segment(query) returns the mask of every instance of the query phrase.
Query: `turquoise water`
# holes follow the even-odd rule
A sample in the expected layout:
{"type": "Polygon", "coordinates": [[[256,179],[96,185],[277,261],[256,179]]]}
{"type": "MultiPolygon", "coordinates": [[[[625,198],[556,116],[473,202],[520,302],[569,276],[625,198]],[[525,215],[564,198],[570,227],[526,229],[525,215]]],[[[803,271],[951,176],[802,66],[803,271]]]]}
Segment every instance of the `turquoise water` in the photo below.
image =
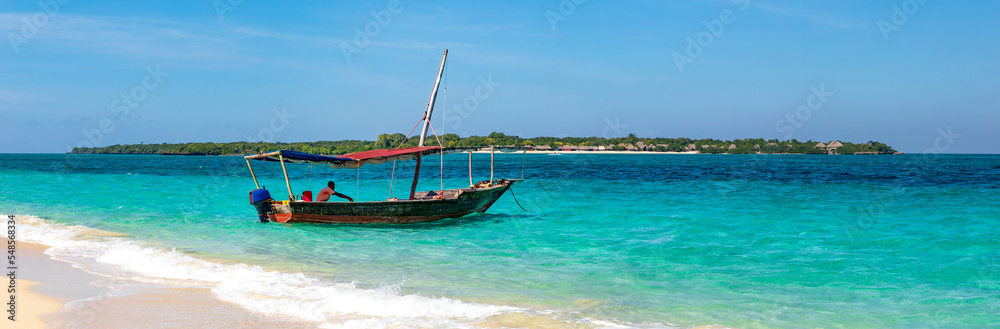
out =
{"type": "MultiPolygon", "coordinates": [[[[304,273],[317,286],[351,283],[361,291],[387,291],[390,297],[423,296],[403,306],[392,300],[386,305],[416,308],[421,312],[337,311],[335,303],[325,303],[329,317],[311,320],[332,324],[353,320],[458,318],[456,323],[438,323],[434,326],[460,326],[499,314],[522,313],[576,326],[686,327],[711,324],[745,328],[1000,328],[1000,155],[813,156],[777,155],[497,155],[497,178],[521,178],[527,179],[512,189],[525,212],[508,193],[485,214],[416,225],[325,225],[257,223],[246,193],[255,187],[241,157],[89,155],[85,156],[0,154],[0,212],[43,218],[45,223],[63,226],[79,225],[124,234],[130,243],[222,264],[244,263],[288,274],[304,273]],[[443,299],[460,303],[422,307],[443,299]],[[466,310],[467,305],[502,307],[466,310]],[[463,311],[435,313],[441,307],[463,311]]],[[[392,165],[366,166],[359,171],[289,164],[293,191],[318,190],[329,180],[337,181],[339,191],[360,200],[388,199],[392,165]]],[[[276,199],[287,196],[279,164],[254,162],[255,173],[276,199]]],[[[445,156],[444,186],[448,189],[468,185],[466,155],[445,156]]],[[[409,187],[413,162],[398,163],[392,196],[405,196],[409,187]]],[[[422,190],[440,188],[438,158],[427,158],[420,184],[422,190]]],[[[489,179],[489,154],[474,154],[474,180],[489,179]]],[[[105,249],[95,261],[113,265],[118,254],[105,249]]],[[[152,257],[145,253],[129,253],[127,257],[152,257]]]]}

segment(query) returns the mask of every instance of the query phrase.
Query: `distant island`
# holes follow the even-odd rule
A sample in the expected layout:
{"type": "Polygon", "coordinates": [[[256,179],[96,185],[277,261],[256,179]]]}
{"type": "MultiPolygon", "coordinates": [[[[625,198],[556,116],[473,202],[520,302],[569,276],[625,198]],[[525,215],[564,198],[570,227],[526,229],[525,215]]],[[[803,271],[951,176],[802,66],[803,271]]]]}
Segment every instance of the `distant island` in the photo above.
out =
{"type": "MultiPolygon", "coordinates": [[[[674,152],[710,154],[901,154],[890,146],[876,141],[857,143],[835,141],[799,141],[795,139],[784,141],[757,138],[728,140],[675,138],[643,138],[630,134],[625,137],[604,138],[600,137],[536,137],[528,139],[494,132],[486,136],[461,137],[455,134],[445,134],[440,137],[441,143],[449,147],[501,146],[506,147],[524,147],[527,151],[542,152],[607,152],[612,151],[635,152],[674,152]]],[[[69,153],[76,154],[149,154],[172,155],[230,155],[256,153],[279,150],[287,150],[326,155],[339,155],[376,149],[395,148],[402,143],[403,147],[416,146],[418,142],[416,138],[409,138],[404,144],[405,134],[381,134],[376,141],[351,140],[283,143],[279,142],[176,143],[115,145],[100,147],[76,147],[69,153]]],[[[437,139],[429,137],[425,143],[429,146],[439,146],[437,139]]]]}

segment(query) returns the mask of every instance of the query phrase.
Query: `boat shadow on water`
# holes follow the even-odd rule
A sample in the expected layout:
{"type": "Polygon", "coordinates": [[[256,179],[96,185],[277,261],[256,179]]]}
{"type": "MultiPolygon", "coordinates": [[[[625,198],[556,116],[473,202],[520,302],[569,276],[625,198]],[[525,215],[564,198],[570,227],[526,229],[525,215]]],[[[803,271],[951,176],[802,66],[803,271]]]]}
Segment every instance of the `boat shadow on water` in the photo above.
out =
{"type": "MultiPolygon", "coordinates": [[[[346,229],[379,230],[391,230],[395,231],[406,230],[422,231],[427,230],[433,230],[452,229],[469,226],[475,226],[495,224],[499,224],[511,221],[530,220],[540,220],[538,216],[527,213],[523,214],[487,213],[477,213],[458,218],[449,218],[428,222],[422,222],[406,224],[386,224],[382,223],[366,224],[322,223],[298,223],[294,225],[284,225],[290,228],[309,230],[321,229],[325,230],[341,228],[346,229]]],[[[271,223],[267,225],[273,225],[278,223],[271,223]]]]}

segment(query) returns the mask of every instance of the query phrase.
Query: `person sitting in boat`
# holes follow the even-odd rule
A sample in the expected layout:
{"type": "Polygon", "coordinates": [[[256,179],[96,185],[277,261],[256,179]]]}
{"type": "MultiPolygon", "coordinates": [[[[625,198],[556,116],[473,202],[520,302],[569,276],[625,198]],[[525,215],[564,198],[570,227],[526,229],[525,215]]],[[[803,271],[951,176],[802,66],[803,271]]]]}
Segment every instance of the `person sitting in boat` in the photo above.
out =
{"type": "Polygon", "coordinates": [[[329,181],[327,187],[323,188],[319,193],[316,199],[317,202],[328,202],[331,196],[335,196],[349,200],[351,202],[355,202],[352,198],[340,193],[335,191],[335,184],[333,181],[329,181]]]}

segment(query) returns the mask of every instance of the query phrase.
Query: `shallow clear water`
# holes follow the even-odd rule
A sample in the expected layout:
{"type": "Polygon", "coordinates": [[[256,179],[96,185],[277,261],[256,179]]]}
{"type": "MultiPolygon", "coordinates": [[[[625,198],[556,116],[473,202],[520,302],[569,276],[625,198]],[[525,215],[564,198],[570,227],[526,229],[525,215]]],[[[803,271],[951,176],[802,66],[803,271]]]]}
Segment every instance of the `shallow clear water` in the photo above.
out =
{"type": "MultiPolygon", "coordinates": [[[[354,297],[383,290],[370,310],[354,310],[325,300],[322,311],[332,315],[311,320],[337,324],[349,320],[469,318],[473,319],[511,313],[551,316],[573,325],[690,326],[714,324],[746,328],[1000,327],[1000,155],[813,156],[777,155],[497,155],[497,178],[521,178],[527,179],[512,189],[525,212],[508,193],[485,214],[416,225],[324,225],[257,223],[246,193],[255,187],[241,157],[89,155],[85,156],[0,154],[0,212],[41,217],[47,225],[78,225],[125,234],[129,244],[176,254],[165,260],[158,252],[126,252],[104,245],[94,260],[152,277],[159,275],[127,267],[141,257],[152,263],[190,256],[220,264],[244,263],[288,274],[304,273],[309,279],[300,285],[331,286],[353,282],[354,297]],[[377,306],[420,309],[416,312],[379,312],[377,306]]],[[[363,201],[388,198],[392,165],[366,166],[359,171],[289,164],[293,191],[318,190],[329,180],[337,181],[338,191],[363,201]]],[[[279,164],[254,162],[255,173],[277,200],[288,196],[279,164]]],[[[445,188],[468,185],[466,155],[445,156],[445,188]]],[[[398,163],[392,196],[407,195],[414,163],[398,163]]],[[[439,188],[437,157],[426,159],[420,190],[439,188]]],[[[489,154],[474,154],[474,180],[489,179],[489,154]]],[[[158,276],[171,279],[217,280],[200,272],[158,276]]],[[[220,284],[219,298],[245,298],[246,292],[229,296],[226,284],[220,284]]],[[[468,322],[430,323],[435,326],[460,326],[468,322]]],[[[202,264],[206,271],[229,271],[202,264]]],[[[276,291],[255,291],[268,297],[276,291]]]]}

